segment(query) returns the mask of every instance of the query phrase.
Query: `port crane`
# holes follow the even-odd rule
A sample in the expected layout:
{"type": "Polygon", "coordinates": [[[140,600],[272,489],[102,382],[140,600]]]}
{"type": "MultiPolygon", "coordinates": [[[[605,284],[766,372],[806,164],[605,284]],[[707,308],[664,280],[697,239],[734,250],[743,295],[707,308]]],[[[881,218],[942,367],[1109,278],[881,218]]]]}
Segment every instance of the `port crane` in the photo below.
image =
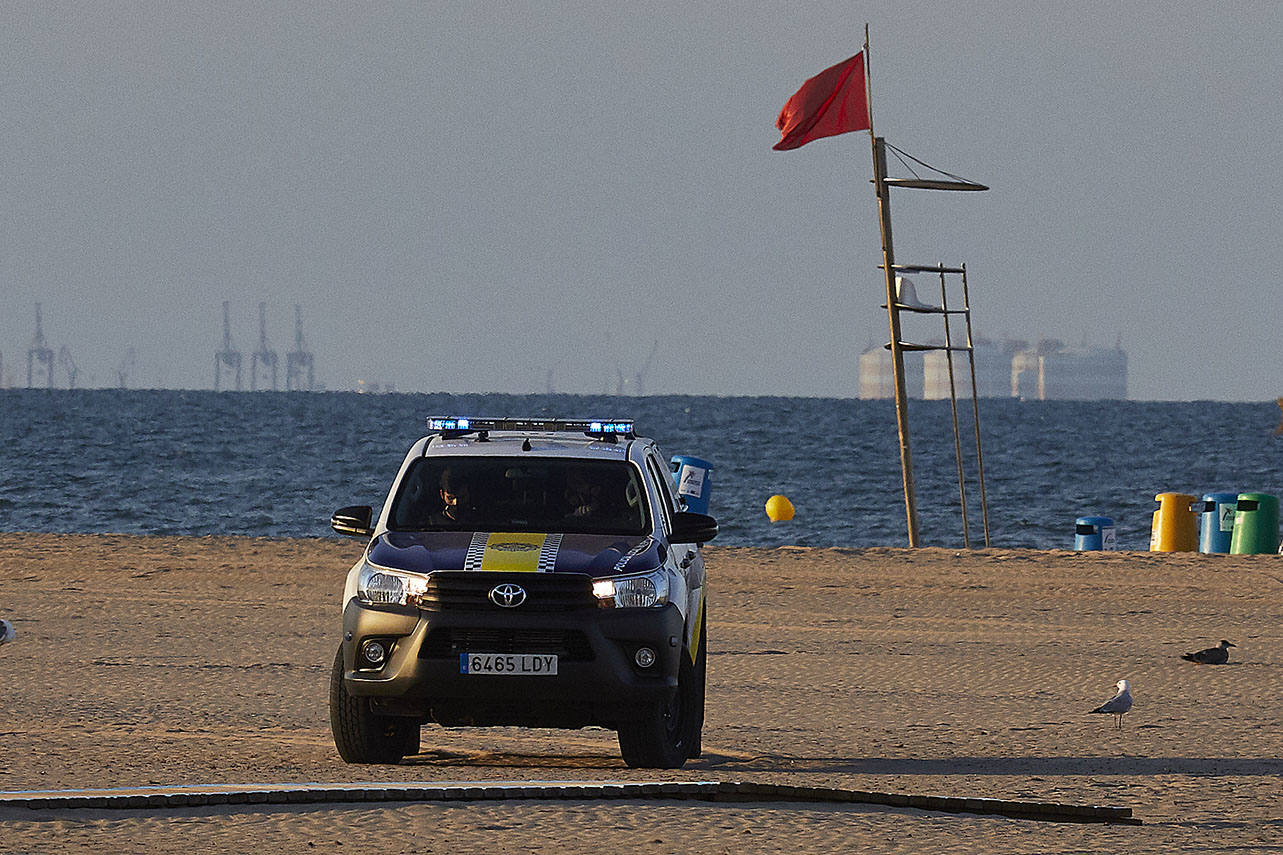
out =
{"type": "Polygon", "coordinates": [[[216,368],[214,390],[220,392],[222,369],[226,366],[228,370],[235,372],[235,391],[241,391],[242,387],[242,354],[233,347],[230,333],[229,302],[224,300],[223,307],[223,321],[224,331],[223,348],[215,352],[215,364],[216,368]]]}
{"type": "Polygon", "coordinates": [[[651,365],[660,345],[659,340],[655,340],[651,349],[642,367],[635,375],[635,395],[641,396],[645,395],[645,379],[649,372],[651,365]]]}
{"type": "Polygon", "coordinates": [[[260,341],[258,349],[251,356],[251,391],[257,391],[258,370],[260,363],[264,366],[265,371],[270,369],[272,391],[277,391],[277,372],[278,358],[277,353],[269,347],[266,335],[265,312],[265,303],[260,301],[259,306],[260,334],[260,341]]]}
{"type": "Polygon", "coordinates": [[[68,346],[64,344],[60,348],[58,356],[58,363],[65,373],[67,377],[69,390],[76,388],[76,383],[78,375],[78,369],[68,346]]]}
{"type": "Polygon", "coordinates": [[[622,368],[616,368],[617,379],[616,388],[616,395],[622,396],[628,393],[629,384],[632,384],[632,396],[643,396],[645,392],[645,379],[648,374],[654,358],[659,349],[660,342],[656,340],[640,370],[636,371],[631,381],[625,378],[622,368]]]}
{"type": "Polygon", "coordinates": [[[130,347],[116,370],[116,376],[119,390],[128,388],[128,381],[134,369],[136,360],[134,348],[130,347]]]}
{"type": "Polygon", "coordinates": [[[49,388],[53,388],[54,351],[46,344],[42,330],[41,304],[36,302],[36,331],[27,353],[27,388],[33,388],[34,369],[38,365],[43,365],[45,385],[49,388]]]}
{"type": "Polygon", "coordinates": [[[301,323],[301,309],[296,303],[295,307],[296,321],[296,327],[295,350],[286,353],[286,391],[296,391],[301,390],[312,391],[314,387],[313,354],[306,350],[301,323]],[[306,386],[302,382],[302,375],[306,371],[306,386]]]}

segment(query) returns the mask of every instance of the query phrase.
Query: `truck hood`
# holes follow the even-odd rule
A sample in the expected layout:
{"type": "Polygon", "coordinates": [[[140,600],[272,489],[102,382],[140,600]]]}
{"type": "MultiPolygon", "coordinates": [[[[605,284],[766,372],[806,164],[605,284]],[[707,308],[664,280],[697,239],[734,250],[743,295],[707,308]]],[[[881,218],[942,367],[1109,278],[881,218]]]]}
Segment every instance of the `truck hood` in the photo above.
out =
{"type": "Polygon", "coordinates": [[[625,537],[607,535],[469,532],[387,532],[372,540],[366,556],[371,563],[388,568],[423,574],[439,571],[554,572],[581,573],[596,576],[650,571],[659,567],[663,560],[662,545],[648,535],[625,537]]]}

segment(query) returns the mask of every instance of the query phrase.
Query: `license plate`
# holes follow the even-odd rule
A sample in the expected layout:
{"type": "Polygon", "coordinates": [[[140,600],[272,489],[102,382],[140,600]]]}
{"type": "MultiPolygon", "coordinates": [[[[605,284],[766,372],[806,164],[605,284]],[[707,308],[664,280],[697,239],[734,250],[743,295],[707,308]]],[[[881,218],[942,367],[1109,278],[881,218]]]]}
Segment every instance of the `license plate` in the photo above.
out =
{"type": "Polygon", "coordinates": [[[460,653],[460,674],[469,674],[533,676],[557,675],[558,655],[527,654],[460,653]]]}

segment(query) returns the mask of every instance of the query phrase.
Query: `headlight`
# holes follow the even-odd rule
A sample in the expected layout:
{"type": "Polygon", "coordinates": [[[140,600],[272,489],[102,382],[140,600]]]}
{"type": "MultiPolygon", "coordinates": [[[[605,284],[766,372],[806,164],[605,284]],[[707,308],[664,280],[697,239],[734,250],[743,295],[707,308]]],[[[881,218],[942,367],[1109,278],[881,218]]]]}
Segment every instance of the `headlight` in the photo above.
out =
{"type": "Polygon", "coordinates": [[[601,606],[605,608],[641,608],[663,605],[668,602],[669,589],[667,573],[662,570],[658,570],[646,574],[599,578],[593,580],[593,592],[601,606]]]}
{"type": "Polygon", "coordinates": [[[405,605],[414,597],[421,595],[426,589],[427,579],[422,575],[402,572],[374,565],[365,561],[359,574],[357,584],[357,598],[362,602],[369,604],[390,604],[405,605]]]}

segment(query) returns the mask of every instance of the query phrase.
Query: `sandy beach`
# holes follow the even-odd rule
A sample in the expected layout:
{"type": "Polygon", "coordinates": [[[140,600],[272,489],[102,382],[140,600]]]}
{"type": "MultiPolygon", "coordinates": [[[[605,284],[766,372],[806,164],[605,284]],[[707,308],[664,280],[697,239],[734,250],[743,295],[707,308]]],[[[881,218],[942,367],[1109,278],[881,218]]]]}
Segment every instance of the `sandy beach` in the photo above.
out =
{"type": "Polygon", "coordinates": [[[328,730],[327,675],[338,637],[342,577],[362,548],[355,540],[0,534],[0,616],[15,624],[17,640],[0,648],[0,791],[292,782],[429,781],[753,781],[946,796],[999,798],[1130,807],[1143,825],[1078,825],[864,806],[669,802],[532,802],[287,805],[118,811],[0,809],[0,852],[268,850],[414,852],[889,852],[1280,851],[1283,833],[1283,561],[1280,557],[1013,550],[709,548],[709,686],[703,757],[676,773],[626,769],[611,731],[424,728],[421,753],[396,766],[348,766],[338,758],[328,730]],[[1118,732],[1109,716],[1087,714],[1128,678],[1137,701],[1118,732]],[[1179,657],[1225,638],[1236,643],[1227,666],[1198,666],[1179,657]]]}

